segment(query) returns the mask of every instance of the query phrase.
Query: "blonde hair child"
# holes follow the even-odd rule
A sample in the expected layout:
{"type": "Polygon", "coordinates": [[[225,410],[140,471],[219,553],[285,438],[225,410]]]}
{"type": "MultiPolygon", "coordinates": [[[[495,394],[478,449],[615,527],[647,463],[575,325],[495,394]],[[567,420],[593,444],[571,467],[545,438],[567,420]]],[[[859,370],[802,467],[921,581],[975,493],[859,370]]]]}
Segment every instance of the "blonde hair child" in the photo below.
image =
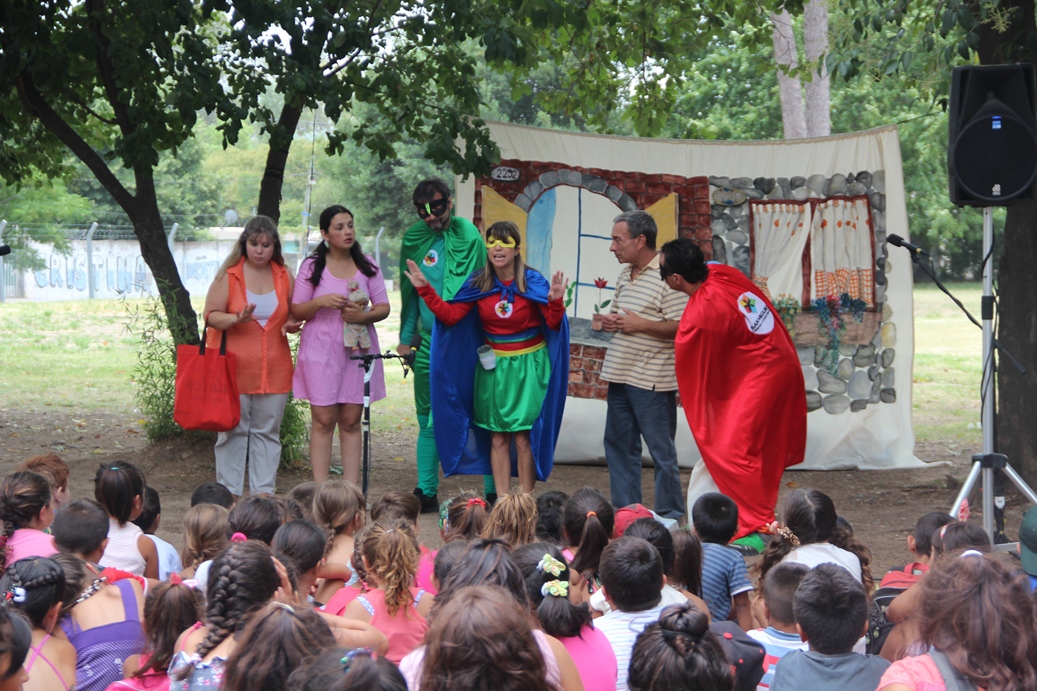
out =
{"type": "Polygon", "coordinates": [[[321,580],[314,598],[319,602],[328,602],[332,595],[346,585],[354,585],[357,579],[352,566],[352,558],[354,550],[354,536],[366,523],[366,502],[361,489],[354,483],[340,478],[330,478],[320,484],[314,493],[312,510],[314,522],[326,532],[328,539],[325,555],[325,562],[320,568],[317,575],[321,580]]]}
{"type": "Polygon", "coordinates": [[[183,546],[181,557],[183,568],[180,573],[182,578],[193,578],[198,567],[201,563],[215,559],[230,543],[230,528],[228,518],[229,512],[226,508],[213,504],[199,504],[188,510],[183,519],[183,546]]]}
{"type": "Polygon", "coordinates": [[[512,493],[500,497],[491,512],[482,532],[482,537],[488,539],[498,538],[504,540],[513,548],[536,541],[537,510],[536,501],[531,493],[512,493]]]}
{"type": "Polygon", "coordinates": [[[426,619],[435,597],[413,585],[419,559],[419,547],[411,525],[406,520],[396,520],[376,523],[364,532],[363,539],[358,545],[369,589],[346,606],[345,617],[367,622],[386,635],[389,641],[389,649],[385,656],[395,664],[399,664],[403,657],[421,645],[428,626],[426,619]]]}

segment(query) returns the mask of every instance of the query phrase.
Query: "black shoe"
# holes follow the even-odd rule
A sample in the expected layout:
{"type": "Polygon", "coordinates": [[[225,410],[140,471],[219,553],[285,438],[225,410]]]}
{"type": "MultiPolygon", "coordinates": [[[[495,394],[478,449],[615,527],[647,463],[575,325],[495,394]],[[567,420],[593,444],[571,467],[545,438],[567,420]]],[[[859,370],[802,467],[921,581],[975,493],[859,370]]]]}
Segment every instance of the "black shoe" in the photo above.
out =
{"type": "Polygon", "coordinates": [[[487,504],[488,509],[492,510],[498,499],[498,495],[495,493],[485,493],[485,500],[487,504]]]}
{"type": "Polygon", "coordinates": [[[438,499],[438,495],[434,494],[430,496],[426,496],[420,488],[415,488],[413,494],[419,499],[421,508],[420,513],[425,514],[434,513],[438,514],[440,510],[438,499]]]}

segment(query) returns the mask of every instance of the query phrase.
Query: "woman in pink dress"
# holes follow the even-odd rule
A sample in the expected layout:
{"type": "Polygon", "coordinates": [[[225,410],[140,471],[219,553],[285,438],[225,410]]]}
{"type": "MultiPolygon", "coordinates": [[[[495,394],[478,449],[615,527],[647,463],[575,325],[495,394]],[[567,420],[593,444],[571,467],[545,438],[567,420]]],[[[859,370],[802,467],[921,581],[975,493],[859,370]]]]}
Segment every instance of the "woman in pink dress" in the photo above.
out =
{"type": "MultiPolygon", "coordinates": [[[[292,315],[304,323],[293,382],[293,393],[296,398],[309,400],[311,408],[310,456],[315,481],[322,482],[328,477],[335,426],[339,431],[344,478],[354,483],[358,481],[362,441],[360,424],[363,406],[363,371],[358,361],[349,359],[349,355],[380,351],[374,323],[387,317],[390,309],[383,277],[377,265],[364,255],[357,240],[352,212],[342,206],[331,206],[321,213],[319,222],[323,240],[300,267],[292,300],[292,315]],[[346,324],[366,324],[370,348],[346,347],[343,330],[346,324]],[[370,304],[366,306],[350,299],[350,293],[365,292],[370,304]]],[[[375,360],[371,379],[371,402],[386,397],[381,361],[375,360]]]]}

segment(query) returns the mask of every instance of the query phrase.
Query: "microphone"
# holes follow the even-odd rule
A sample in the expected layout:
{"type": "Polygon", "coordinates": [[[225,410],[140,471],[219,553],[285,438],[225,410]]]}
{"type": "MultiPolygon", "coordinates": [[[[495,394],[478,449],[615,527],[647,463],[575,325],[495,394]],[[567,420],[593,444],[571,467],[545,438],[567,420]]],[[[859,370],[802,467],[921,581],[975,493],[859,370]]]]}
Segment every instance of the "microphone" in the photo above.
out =
{"type": "Polygon", "coordinates": [[[896,234],[889,234],[886,240],[889,244],[904,248],[916,255],[930,256],[926,250],[918,246],[906,241],[900,236],[896,234]]]}
{"type": "Polygon", "coordinates": [[[0,257],[4,256],[11,253],[12,249],[9,245],[4,244],[0,244],[0,257]]]}

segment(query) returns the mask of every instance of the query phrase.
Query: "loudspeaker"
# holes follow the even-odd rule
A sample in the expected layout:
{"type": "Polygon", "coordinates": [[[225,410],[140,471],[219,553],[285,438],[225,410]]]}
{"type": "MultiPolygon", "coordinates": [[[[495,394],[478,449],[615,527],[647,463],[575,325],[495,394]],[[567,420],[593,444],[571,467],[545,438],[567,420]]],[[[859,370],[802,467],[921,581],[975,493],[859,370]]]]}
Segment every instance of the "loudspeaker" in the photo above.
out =
{"type": "Polygon", "coordinates": [[[948,162],[950,198],[955,204],[979,207],[1006,206],[1018,201],[1032,199],[1034,195],[1034,182],[1037,175],[1037,107],[1034,65],[1030,64],[958,67],[953,70],[950,97],[948,162]]]}

